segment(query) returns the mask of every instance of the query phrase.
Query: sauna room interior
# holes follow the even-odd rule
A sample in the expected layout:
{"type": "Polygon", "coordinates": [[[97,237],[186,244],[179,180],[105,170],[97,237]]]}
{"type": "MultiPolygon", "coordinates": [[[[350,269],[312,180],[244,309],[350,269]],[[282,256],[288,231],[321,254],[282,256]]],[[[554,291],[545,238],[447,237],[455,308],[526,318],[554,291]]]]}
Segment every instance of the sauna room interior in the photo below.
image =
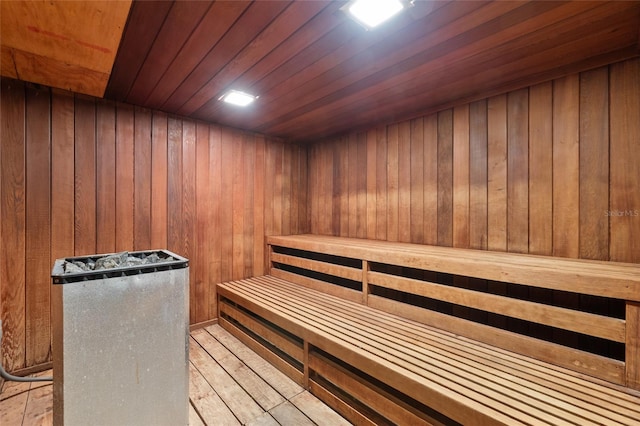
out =
{"type": "Polygon", "coordinates": [[[640,1],[446,1],[434,0],[306,1],[12,1],[1,1],[0,218],[0,361],[8,376],[53,377],[52,381],[22,382],[0,379],[0,423],[4,425],[57,424],[325,424],[640,424],[640,1]],[[170,329],[178,332],[177,354],[184,357],[175,380],[152,364],[168,350],[170,329]],[[98,356],[116,346],[152,315],[170,323],[135,332],[136,349],[119,349],[106,361],[98,356]],[[118,272],[98,272],[97,258],[124,252],[135,265],[118,272]],[[72,318],[93,318],[108,304],[98,294],[117,299],[84,342],[79,336],[92,321],[72,318]],[[381,12],[390,2],[391,18],[377,25],[356,12],[381,12]],[[108,289],[111,281],[139,291],[133,302],[108,289]],[[75,359],[86,352],[90,358],[83,380],[75,359]],[[160,293],[158,281],[183,288],[184,293],[160,293]],[[93,391],[120,395],[121,410],[93,391]],[[89,293],[74,303],[71,290],[82,287],[89,293]],[[61,258],[68,278],[53,268],[61,258]],[[82,258],[88,269],[70,272],[82,258]]]}

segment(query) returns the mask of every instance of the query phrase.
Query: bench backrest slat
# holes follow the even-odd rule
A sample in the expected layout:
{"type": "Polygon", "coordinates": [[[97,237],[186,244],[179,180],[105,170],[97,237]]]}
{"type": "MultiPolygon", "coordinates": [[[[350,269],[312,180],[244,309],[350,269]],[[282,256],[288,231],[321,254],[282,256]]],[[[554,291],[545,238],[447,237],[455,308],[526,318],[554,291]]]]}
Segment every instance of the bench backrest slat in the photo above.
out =
{"type": "Polygon", "coordinates": [[[528,255],[314,235],[266,237],[270,248],[270,274],[283,279],[477,340],[635,389],[640,389],[640,265],[528,255]]]}

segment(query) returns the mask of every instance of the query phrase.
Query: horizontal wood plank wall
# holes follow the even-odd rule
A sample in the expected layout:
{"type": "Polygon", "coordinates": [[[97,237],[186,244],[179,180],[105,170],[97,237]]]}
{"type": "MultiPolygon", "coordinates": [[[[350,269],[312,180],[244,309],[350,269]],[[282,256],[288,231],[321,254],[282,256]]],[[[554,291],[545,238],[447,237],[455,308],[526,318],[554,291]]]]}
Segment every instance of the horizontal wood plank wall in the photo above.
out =
{"type": "Polygon", "coordinates": [[[547,255],[633,262],[640,262],[640,150],[638,145],[640,124],[640,60],[634,59],[497,96],[411,120],[315,143],[309,147],[309,190],[312,233],[547,255]]]}
{"type": "Polygon", "coordinates": [[[198,323],[217,317],[215,284],[225,280],[263,274],[265,266],[264,235],[308,232],[306,200],[306,149],[280,140],[130,106],[33,86],[9,79],[2,79],[0,203],[1,220],[0,309],[3,330],[2,359],[4,367],[11,371],[50,361],[50,272],[54,260],[61,257],[118,251],[166,248],[190,259],[190,323],[198,323]]]}

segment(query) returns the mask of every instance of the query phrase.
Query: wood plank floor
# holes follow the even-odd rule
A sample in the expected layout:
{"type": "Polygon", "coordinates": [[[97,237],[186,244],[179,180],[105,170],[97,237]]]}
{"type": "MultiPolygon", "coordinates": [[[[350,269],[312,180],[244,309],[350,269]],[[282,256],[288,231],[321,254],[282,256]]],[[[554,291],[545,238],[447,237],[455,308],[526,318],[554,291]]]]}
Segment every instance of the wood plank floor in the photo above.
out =
{"type": "MultiPolygon", "coordinates": [[[[190,425],[321,425],[349,425],[347,421],[283,374],[219,326],[212,326],[191,332],[190,347],[190,425]]],[[[52,384],[44,382],[30,384],[6,382],[0,392],[0,426],[52,425],[52,384]]],[[[38,375],[52,375],[51,370],[38,375]]]]}

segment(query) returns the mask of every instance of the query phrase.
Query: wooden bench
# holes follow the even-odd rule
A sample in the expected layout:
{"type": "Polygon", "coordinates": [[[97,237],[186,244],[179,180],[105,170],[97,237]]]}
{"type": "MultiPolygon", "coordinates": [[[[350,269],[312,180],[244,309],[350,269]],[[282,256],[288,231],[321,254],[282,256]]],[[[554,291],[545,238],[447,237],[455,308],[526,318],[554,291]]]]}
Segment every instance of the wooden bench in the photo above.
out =
{"type": "Polygon", "coordinates": [[[615,424],[640,425],[640,326],[640,265],[555,258],[309,235],[266,238],[270,248],[270,275],[221,284],[218,288],[220,324],[355,424],[543,424],[562,425],[615,424]]]}

